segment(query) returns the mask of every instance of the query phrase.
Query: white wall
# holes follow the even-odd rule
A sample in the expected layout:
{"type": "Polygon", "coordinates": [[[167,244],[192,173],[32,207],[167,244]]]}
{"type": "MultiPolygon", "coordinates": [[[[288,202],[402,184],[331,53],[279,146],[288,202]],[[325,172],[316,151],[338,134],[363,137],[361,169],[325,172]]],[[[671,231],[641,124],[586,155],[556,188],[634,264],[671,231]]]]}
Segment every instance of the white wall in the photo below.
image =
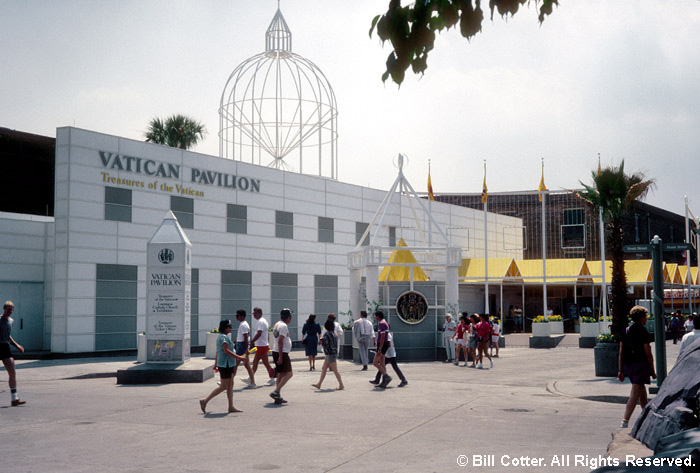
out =
{"type": "MultiPolygon", "coordinates": [[[[145,314],[145,276],[146,244],[170,207],[170,195],[177,195],[176,184],[204,193],[199,197],[183,195],[194,199],[194,228],[185,231],[193,245],[192,267],[200,270],[200,331],[215,325],[220,318],[220,273],[222,269],[251,271],[253,275],[253,305],[260,305],[268,318],[270,309],[270,272],[298,273],[298,297],[299,323],[314,309],[314,275],[338,275],[339,311],[348,310],[349,284],[347,254],[355,245],[355,222],[370,223],[387,190],[371,189],[313,176],[303,175],[68,127],[57,129],[56,155],[55,250],[46,252],[52,259],[52,350],[62,352],[94,351],[95,303],[95,264],[122,264],[139,266],[139,314],[145,314]],[[156,176],[104,167],[99,151],[181,166],[179,179],[156,176]],[[132,188],[132,221],[127,223],[104,220],[104,186],[132,188]],[[260,193],[190,182],[193,168],[260,180],[260,193]],[[226,203],[248,206],[248,235],[226,233],[226,203]],[[294,239],[283,239],[275,237],[275,213],[278,209],[294,214],[294,239]],[[318,216],[334,218],[334,243],[318,243],[318,216]],[[142,182],[143,188],[105,182],[107,176],[142,182]],[[173,190],[163,190],[165,183],[173,190]]],[[[469,231],[452,231],[453,244],[465,248],[464,257],[483,255],[483,212],[438,202],[432,202],[431,209],[436,220],[444,227],[468,227],[469,231]]],[[[413,215],[406,197],[388,209],[385,224],[397,227],[397,239],[403,237],[409,246],[421,245],[418,232],[405,227],[413,223],[413,215]]],[[[489,234],[494,233],[494,243],[489,242],[489,256],[513,256],[499,253],[498,239],[503,227],[520,225],[520,219],[490,215],[489,234]]],[[[388,245],[388,231],[385,231],[380,245],[388,245]]],[[[139,315],[138,329],[142,331],[144,316],[139,315]]],[[[433,241],[442,240],[433,227],[433,241]]],[[[396,176],[387,176],[387,189],[396,176]]],[[[428,229],[427,219],[423,216],[423,228],[428,229]]],[[[35,270],[41,272],[40,263],[35,270]]]]}

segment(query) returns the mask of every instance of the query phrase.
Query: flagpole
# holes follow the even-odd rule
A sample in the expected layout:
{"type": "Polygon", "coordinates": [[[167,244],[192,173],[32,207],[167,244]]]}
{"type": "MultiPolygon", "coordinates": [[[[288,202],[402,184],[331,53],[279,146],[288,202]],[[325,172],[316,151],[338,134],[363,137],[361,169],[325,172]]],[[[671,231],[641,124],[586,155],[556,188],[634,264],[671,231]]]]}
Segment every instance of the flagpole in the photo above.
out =
{"type": "Polygon", "coordinates": [[[482,192],[483,194],[482,198],[484,206],[484,240],[485,244],[484,248],[485,270],[485,307],[484,314],[486,315],[490,314],[489,299],[488,254],[488,233],[487,202],[488,198],[487,194],[486,177],[486,160],[484,160],[484,175],[483,188],[482,192]]]}
{"type": "MultiPolygon", "coordinates": [[[[601,266],[602,270],[601,287],[601,296],[600,301],[604,323],[607,334],[608,324],[607,295],[606,270],[605,245],[605,232],[603,214],[604,210],[601,205],[599,208],[599,227],[601,254],[601,266]]],[[[598,174],[601,174],[600,153],[598,153],[598,174]]]]}
{"type": "Polygon", "coordinates": [[[429,173],[428,180],[429,190],[428,188],[429,194],[428,198],[429,204],[428,210],[430,215],[428,220],[429,225],[428,234],[428,240],[429,248],[432,248],[432,218],[430,218],[432,215],[432,203],[433,197],[431,180],[430,169],[430,164],[431,160],[429,158],[429,173]]]}
{"type": "MultiPolygon", "coordinates": [[[[545,208],[546,194],[544,190],[541,190],[542,205],[541,208],[541,221],[542,243],[542,256],[543,278],[543,315],[548,318],[547,296],[546,265],[546,223],[545,219],[546,215],[545,208]]],[[[542,157],[542,177],[543,175],[544,161],[542,157]]]]}

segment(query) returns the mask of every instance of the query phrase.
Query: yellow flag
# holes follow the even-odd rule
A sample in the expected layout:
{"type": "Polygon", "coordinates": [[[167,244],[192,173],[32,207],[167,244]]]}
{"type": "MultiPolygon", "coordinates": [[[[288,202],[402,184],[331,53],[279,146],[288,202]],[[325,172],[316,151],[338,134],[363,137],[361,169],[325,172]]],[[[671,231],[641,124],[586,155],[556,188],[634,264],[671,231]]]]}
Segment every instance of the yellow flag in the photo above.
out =
{"type": "Polygon", "coordinates": [[[539,201],[542,202],[542,191],[546,191],[547,189],[544,180],[544,165],[542,162],[542,170],[541,179],[539,185],[538,190],[540,193],[538,197],[539,197],[539,201]]]}
{"type": "Polygon", "coordinates": [[[488,190],[486,182],[486,164],[484,164],[484,175],[482,192],[481,199],[482,203],[486,203],[487,202],[488,194],[488,190]]]}
{"type": "Polygon", "coordinates": [[[429,171],[427,183],[427,187],[429,200],[435,200],[433,192],[432,184],[431,183],[430,169],[429,167],[429,171]]]}

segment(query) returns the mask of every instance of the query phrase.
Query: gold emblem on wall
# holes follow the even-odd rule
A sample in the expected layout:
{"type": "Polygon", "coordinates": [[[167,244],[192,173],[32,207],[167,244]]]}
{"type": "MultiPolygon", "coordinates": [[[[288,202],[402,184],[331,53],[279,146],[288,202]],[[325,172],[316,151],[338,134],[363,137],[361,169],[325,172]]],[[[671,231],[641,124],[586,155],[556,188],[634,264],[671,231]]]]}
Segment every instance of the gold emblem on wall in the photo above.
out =
{"type": "Polygon", "coordinates": [[[416,324],[421,322],[426,318],[428,311],[428,301],[424,295],[415,291],[406,291],[397,298],[396,307],[397,313],[404,322],[411,324],[416,324]]]}

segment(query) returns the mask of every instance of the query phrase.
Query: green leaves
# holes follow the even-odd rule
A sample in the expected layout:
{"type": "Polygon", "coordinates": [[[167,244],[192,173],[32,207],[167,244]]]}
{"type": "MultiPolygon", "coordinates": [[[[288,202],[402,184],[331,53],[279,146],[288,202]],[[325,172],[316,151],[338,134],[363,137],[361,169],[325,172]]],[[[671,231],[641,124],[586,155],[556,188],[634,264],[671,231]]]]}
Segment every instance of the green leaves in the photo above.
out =
{"type": "MultiPolygon", "coordinates": [[[[418,0],[407,7],[401,6],[401,0],[391,0],[386,13],[373,17],[369,33],[371,38],[375,30],[382,43],[389,40],[393,49],[386,60],[386,70],[382,75],[382,82],[390,78],[399,85],[404,81],[406,71],[410,66],[414,73],[424,74],[428,66],[428,53],[433,49],[437,33],[459,25],[460,33],[469,40],[481,31],[484,15],[480,5],[481,0],[418,0]]],[[[490,0],[491,20],[495,9],[502,17],[513,16],[522,4],[529,3],[533,0],[490,0]]],[[[546,16],[552,13],[553,5],[558,4],[558,0],[542,0],[539,16],[540,24],[546,16]]],[[[536,5],[540,0],[534,0],[536,5]]]]}
{"type": "Polygon", "coordinates": [[[158,144],[185,149],[189,149],[195,145],[203,138],[206,133],[206,128],[202,123],[191,118],[180,114],[175,114],[163,120],[157,117],[151,120],[149,127],[145,134],[147,142],[152,142],[158,144]]]}

